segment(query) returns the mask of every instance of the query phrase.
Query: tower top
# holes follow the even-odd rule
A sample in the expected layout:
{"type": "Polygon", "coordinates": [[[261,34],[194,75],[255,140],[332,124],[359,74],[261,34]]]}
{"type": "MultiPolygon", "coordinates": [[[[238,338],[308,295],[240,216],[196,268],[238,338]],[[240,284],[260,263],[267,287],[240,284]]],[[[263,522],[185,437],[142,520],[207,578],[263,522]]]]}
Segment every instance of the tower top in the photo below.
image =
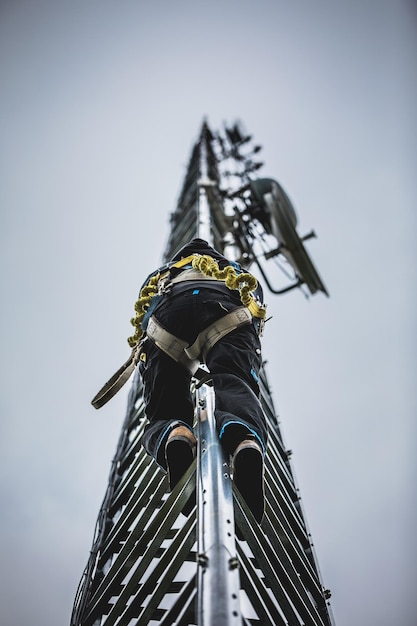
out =
{"type": "Polygon", "coordinates": [[[268,288],[276,295],[300,287],[306,295],[320,292],[329,295],[327,290],[305,246],[306,241],[316,237],[314,230],[301,237],[297,231],[298,221],[295,209],[283,187],[277,180],[260,176],[259,172],[265,164],[258,158],[263,147],[254,143],[252,135],[245,133],[241,122],[235,122],[219,131],[212,131],[204,117],[199,136],[192,149],[187,171],[175,211],[171,214],[170,221],[171,231],[164,255],[165,260],[171,258],[174,252],[196,235],[208,240],[219,252],[231,254],[245,267],[256,264],[268,288]],[[273,265],[266,262],[272,259],[273,265]]]}

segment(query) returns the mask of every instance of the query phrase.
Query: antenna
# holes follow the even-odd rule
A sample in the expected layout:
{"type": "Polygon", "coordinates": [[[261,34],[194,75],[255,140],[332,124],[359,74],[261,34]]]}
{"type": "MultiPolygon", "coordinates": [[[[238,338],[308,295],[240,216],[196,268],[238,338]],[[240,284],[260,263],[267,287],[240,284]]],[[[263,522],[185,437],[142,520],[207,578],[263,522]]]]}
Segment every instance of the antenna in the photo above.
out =
{"type": "MultiPolygon", "coordinates": [[[[266,234],[273,235],[279,245],[265,254],[267,260],[278,255],[283,255],[293,269],[295,278],[294,287],[306,284],[311,294],[321,291],[328,296],[328,292],[306,250],[303,242],[316,236],[313,230],[301,238],[296,231],[297,219],[295,210],[289,198],[281,185],[276,181],[270,178],[262,178],[249,181],[250,201],[246,206],[252,219],[257,219],[263,227],[266,234]]],[[[262,271],[264,278],[266,273],[262,271]]]]}

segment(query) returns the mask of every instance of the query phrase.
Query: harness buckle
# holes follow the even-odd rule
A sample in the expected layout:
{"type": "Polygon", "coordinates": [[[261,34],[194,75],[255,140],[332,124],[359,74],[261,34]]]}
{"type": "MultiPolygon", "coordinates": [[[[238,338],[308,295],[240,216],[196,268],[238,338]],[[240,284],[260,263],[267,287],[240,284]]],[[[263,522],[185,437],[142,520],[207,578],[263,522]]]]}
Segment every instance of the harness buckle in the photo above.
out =
{"type": "Polygon", "coordinates": [[[171,290],[172,285],[170,281],[168,281],[169,276],[169,272],[160,278],[157,285],[158,289],[158,295],[163,295],[169,293],[171,290]]]}

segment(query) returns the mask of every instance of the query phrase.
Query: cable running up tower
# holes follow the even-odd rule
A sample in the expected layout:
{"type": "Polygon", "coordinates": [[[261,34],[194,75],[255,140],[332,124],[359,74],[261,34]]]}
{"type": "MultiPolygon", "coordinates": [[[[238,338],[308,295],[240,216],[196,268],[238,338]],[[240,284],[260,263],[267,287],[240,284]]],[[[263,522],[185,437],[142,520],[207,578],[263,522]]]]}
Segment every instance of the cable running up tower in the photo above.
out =
{"type": "MultiPolygon", "coordinates": [[[[145,418],[142,383],[139,374],[135,373],[128,399],[127,412],[111,468],[107,490],[99,513],[91,552],[77,591],[70,626],[127,626],[151,624],[169,625],[230,626],[257,624],[264,626],[333,626],[328,591],[323,586],[287,450],[283,442],[264,366],[260,373],[261,402],[269,430],[268,448],[265,463],[265,515],[260,527],[232,482],[230,464],[218,441],[214,420],[215,397],[210,385],[193,385],[198,445],[197,458],[172,492],[168,492],[167,478],[141,447],[145,418]],[[197,501],[187,517],[181,512],[195,492],[197,501]]],[[[255,160],[260,150],[237,124],[214,134],[205,122],[193,148],[177,206],[170,219],[170,232],[163,259],[168,262],[182,246],[195,237],[203,238],[224,255],[237,261],[246,268],[255,265],[272,293],[281,294],[299,287],[311,293],[327,292],[304,246],[304,241],[315,233],[300,238],[296,230],[297,218],[291,203],[278,181],[255,176],[262,164],[255,160]],[[290,284],[273,286],[264,267],[271,258],[285,274],[290,284]]]]}

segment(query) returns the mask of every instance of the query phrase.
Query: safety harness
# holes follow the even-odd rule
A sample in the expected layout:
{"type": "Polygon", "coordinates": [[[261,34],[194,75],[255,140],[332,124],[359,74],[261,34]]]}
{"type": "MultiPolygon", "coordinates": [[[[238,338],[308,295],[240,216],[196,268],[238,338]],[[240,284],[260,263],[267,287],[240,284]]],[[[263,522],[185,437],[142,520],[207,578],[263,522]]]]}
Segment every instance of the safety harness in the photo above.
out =
{"type": "Polygon", "coordinates": [[[167,266],[150,277],[148,283],[141,289],[139,297],[134,306],[136,316],[130,320],[135,329],[135,334],[127,339],[132,351],[130,357],[109,380],[92,400],[92,405],[98,409],[114,396],[130,377],[140,359],[146,360],[143,347],[147,338],[177,362],[185,366],[194,377],[203,381],[207,379],[207,372],[199,367],[201,361],[205,361],[206,355],[213,346],[223,337],[240,326],[256,321],[258,333],[262,333],[266,315],[266,306],[255,299],[253,293],[257,287],[257,279],[250,273],[241,271],[230,264],[221,270],[215,259],[208,255],[194,254],[167,266]],[[231,311],[202,331],[192,345],[172,334],[163,327],[152,313],[154,306],[173,285],[185,281],[200,281],[203,280],[223,281],[229,289],[239,291],[242,306],[231,311]],[[172,270],[180,270],[179,274],[171,278],[172,270]]]}

